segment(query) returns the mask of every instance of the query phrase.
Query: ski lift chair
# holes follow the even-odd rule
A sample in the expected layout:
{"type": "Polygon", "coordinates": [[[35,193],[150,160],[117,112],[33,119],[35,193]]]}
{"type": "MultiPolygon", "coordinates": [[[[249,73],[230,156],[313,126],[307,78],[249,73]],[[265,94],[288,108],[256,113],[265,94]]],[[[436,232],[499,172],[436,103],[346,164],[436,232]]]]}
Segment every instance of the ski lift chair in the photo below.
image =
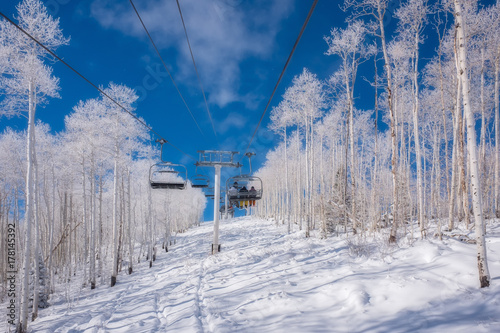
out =
{"type": "Polygon", "coordinates": [[[228,178],[226,182],[226,190],[228,194],[228,199],[230,202],[249,201],[259,200],[262,199],[263,188],[262,181],[259,177],[247,175],[240,175],[228,178]],[[244,186],[248,191],[240,191],[244,186]],[[252,185],[255,189],[255,191],[250,191],[252,185]],[[236,188],[237,192],[232,189],[232,187],[236,188]]]}
{"type": "Polygon", "coordinates": [[[210,182],[209,177],[205,175],[197,174],[191,178],[191,186],[194,188],[203,188],[201,189],[209,188],[210,182]]]}
{"type": "Polygon", "coordinates": [[[179,164],[175,164],[168,162],[161,162],[151,166],[149,175],[150,183],[152,189],[172,189],[183,190],[186,188],[187,180],[187,170],[185,166],[179,164]]]}

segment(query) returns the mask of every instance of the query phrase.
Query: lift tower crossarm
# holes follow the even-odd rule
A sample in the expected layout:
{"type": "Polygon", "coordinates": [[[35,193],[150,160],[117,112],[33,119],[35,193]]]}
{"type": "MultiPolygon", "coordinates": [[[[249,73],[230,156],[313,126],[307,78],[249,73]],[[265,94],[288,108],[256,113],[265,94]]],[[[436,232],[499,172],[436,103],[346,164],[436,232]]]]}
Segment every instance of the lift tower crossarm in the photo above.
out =
{"type": "Polygon", "coordinates": [[[228,151],[202,150],[198,151],[199,155],[199,160],[194,165],[204,167],[212,167],[216,165],[220,165],[222,167],[232,167],[237,168],[242,167],[240,163],[234,161],[234,156],[240,152],[228,151]]]}

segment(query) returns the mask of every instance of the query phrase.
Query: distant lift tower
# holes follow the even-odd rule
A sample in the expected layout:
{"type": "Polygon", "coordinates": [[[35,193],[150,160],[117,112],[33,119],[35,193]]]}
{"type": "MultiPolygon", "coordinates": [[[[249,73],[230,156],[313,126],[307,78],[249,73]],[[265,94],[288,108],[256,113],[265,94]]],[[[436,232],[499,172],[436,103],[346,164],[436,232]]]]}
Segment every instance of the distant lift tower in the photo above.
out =
{"type": "Polygon", "coordinates": [[[215,167],[214,196],[214,237],[211,251],[213,255],[220,252],[219,235],[219,216],[220,194],[220,187],[221,167],[227,167],[238,168],[241,166],[238,162],[234,162],[234,155],[238,154],[238,152],[224,151],[203,150],[198,152],[199,154],[199,159],[196,163],[196,167],[215,167]]]}

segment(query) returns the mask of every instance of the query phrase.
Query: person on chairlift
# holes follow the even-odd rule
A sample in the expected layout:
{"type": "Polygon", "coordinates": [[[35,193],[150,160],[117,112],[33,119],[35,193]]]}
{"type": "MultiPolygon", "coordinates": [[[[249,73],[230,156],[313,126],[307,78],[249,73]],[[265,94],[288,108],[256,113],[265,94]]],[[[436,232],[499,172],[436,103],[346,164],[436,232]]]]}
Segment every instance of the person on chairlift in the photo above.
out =
{"type": "MultiPolygon", "coordinates": [[[[247,186],[243,186],[239,191],[240,195],[240,197],[246,197],[248,195],[248,191],[246,187],[247,186]]],[[[243,204],[246,207],[248,207],[248,200],[244,200],[246,201],[240,201],[240,208],[243,208],[243,204]]]]}
{"type": "MultiPolygon", "coordinates": [[[[249,191],[249,197],[250,199],[255,198],[256,198],[257,192],[253,185],[249,191]]],[[[251,207],[255,206],[255,204],[256,200],[250,200],[250,205],[251,207]]]]}
{"type": "Polygon", "coordinates": [[[237,187],[237,183],[235,182],[230,188],[228,192],[229,196],[232,197],[236,197],[238,193],[237,187]],[[236,185],[234,185],[235,183],[236,185]]]}

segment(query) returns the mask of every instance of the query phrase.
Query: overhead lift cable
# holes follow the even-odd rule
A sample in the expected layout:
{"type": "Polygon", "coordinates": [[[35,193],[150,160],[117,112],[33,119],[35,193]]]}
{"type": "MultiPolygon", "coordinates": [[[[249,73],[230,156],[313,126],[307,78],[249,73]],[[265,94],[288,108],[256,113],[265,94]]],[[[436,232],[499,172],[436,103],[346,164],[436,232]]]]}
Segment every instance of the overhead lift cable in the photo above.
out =
{"type": "Polygon", "coordinates": [[[82,74],[49,49],[30,34],[4,14],[0,11],[0,16],[1,16],[41,47],[51,55],[70,69],[97,90],[104,96],[106,97],[116,105],[131,116],[137,121],[148,129],[151,133],[155,134],[159,138],[164,140],[175,149],[194,160],[196,160],[195,158],[181,150],[164,138],[150,126],[148,125],[141,119],[135,115],[106,93],[103,90],[93,83],[82,74]]]}
{"type": "Polygon", "coordinates": [[[161,55],[148,30],[145,25],[132,0],[130,0],[130,2],[145,31],[158,56],[160,59],[172,82],[188,111],[199,130],[202,135],[205,136],[194,116],[181,93],[173,77],[167,67],[166,64],[161,55]]]}
{"type": "Polygon", "coordinates": [[[277,89],[290,61],[295,50],[308,23],[317,4],[318,0],[314,0],[307,17],[296,40],[282,71],[274,88],[265,108],[262,114],[255,130],[246,148],[245,153],[242,157],[247,153],[250,147],[260,125],[265,115],[270,104],[277,89]]]}
{"type": "Polygon", "coordinates": [[[179,12],[183,26],[187,42],[191,56],[192,60],[195,70],[200,87],[204,100],[206,108],[212,127],[216,140],[218,147],[219,145],[218,140],[214,124],[209,108],[205,93],[203,87],[201,79],[198,71],[197,68],[192,50],[189,40],[188,36],[187,31],[183,17],[179,2],[180,1],[176,0],[179,12]]]}

